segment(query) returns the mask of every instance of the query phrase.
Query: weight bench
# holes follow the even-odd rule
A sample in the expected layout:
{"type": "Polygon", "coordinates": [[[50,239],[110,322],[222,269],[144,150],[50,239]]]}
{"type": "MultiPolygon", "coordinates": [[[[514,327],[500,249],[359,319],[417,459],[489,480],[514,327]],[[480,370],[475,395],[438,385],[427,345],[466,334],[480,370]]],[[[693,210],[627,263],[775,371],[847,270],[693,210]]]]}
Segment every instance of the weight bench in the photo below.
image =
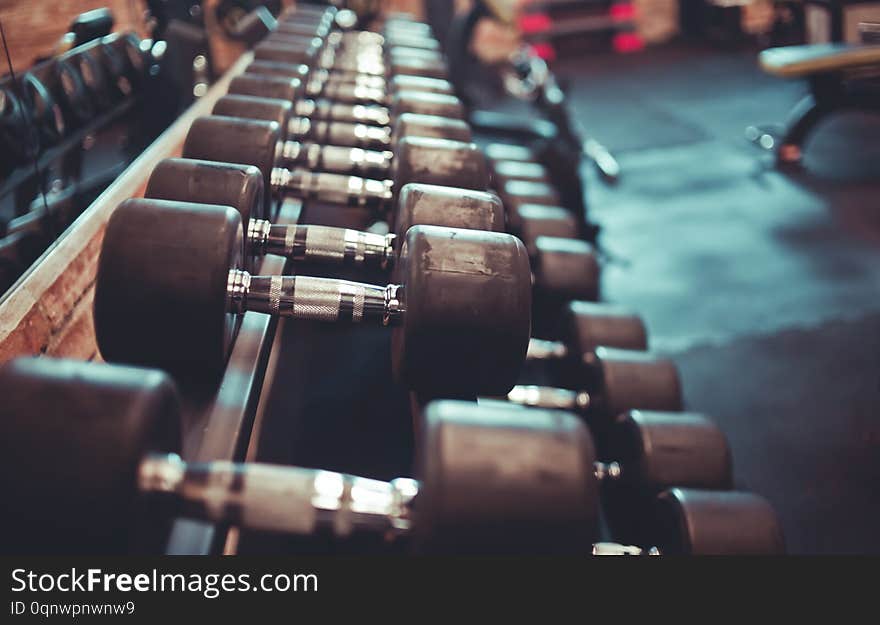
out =
{"type": "Polygon", "coordinates": [[[764,50],[759,57],[761,68],[767,73],[784,78],[805,78],[810,86],[810,93],[794,107],[781,139],[777,139],[769,132],[751,126],[747,131],[748,138],[765,149],[775,149],[778,164],[785,165],[800,163],[804,144],[808,136],[823,119],[832,113],[843,110],[880,111],[880,45],[858,45],[831,43],[781,47],[764,50]]]}

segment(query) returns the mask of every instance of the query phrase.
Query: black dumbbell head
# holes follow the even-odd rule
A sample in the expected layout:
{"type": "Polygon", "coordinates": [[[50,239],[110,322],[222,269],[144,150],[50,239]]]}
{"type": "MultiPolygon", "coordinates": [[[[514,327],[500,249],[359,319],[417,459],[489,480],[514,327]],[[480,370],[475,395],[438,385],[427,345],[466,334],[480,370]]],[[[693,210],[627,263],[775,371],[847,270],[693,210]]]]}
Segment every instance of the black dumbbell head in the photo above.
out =
{"type": "Polygon", "coordinates": [[[256,166],[186,158],[171,158],[160,161],[154,169],[148,181],[144,197],[149,198],[215,205],[231,206],[239,212],[245,229],[250,219],[266,219],[263,195],[264,191],[262,174],[256,166]]]}
{"type": "MultiPolygon", "coordinates": [[[[581,239],[565,238],[546,236],[539,236],[531,244],[532,248],[530,252],[532,256],[536,290],[541,296],[564,301],[577,300],[594,300],[599,297],[600,283],[600,268],[593,246],[581,239]]],[[[505,203],[509,215],[514,210],[505,203]]]]}
{"type": "Polygon", "coordinates": [[[393,365],[396,377],[427,397],[462,397],[476,394],[505,395],[514,384],[524,359],[530,332],[531,293],[527,255],[520,241],[508,234],[427,226],[411,227],[402,243],[396,272],[404,288],[405,312],[402,325],[393,332],[393,365]]]}
{"type": "Polygon", "coordinates": [[[581,362],[583,357],[601,346],[630,350],[648,350],[647,332],[643,320],[636,314],[625,308],[611,304],[575,300],[565,305],[560,318],[559,335],[574,359],[581,362]]]}
{"type": "Polygon", "coordinates": [[[587,382],[587,389],[596,400],[595,412],[597,419],[613,419],[618,415],[631,410],[652,410],[673,412],[682,410],[683,404],[680,380],[675,362],[646,352],[599,347],[593,353],[584,355],[584,361],[587,365],[587,380],[580,380],[581,385],[587,382]]]}
{"type": "Polygon", "coordinates": [[[282,128],[275,122],[213,115],[197,118],[193,123],[184,142],[182,156],[188,158],[251,165],[257,167],[263,175],[265,209],[264,214],[271,214],[272,190],[271,182],[278,142],[282,139],[282,128]]]}
{"type": "Polygon", "coordinates": [[[783,535],[777,515],[771,505],[764,499],[752,493],[730,491],[725,492],[675,488],[661,494],[658,499],[657,512],[657,531],[655,544],[664,554],[719,555],[771,555],[784,553],[785,549],[783,535]]]}
{"type": "Polygon", "coordinates": [[[594,448],[588,430],[576,417],[564,412],[521,408],[498,403],[489,405],[449,400],[430,403],[425,409],[418,448],[417,470],[420,486],[415,508],[415,524],[421,546],[426,550],[492,553],[586,553],[597,536],[598,490],[593,472],[594,448]]]}
{"type": "MultiPolygon", "coordinates": [[[[0,517],[0,542],[4,553],[117,553],[128,549],[150,550],[163,535],[154,516],[135,514],[137,474],[140,460],[149,451],[178,452],[180,445],[180,421],[175,390],[168,377],[159,371],[124,366],[44,358],[11,360],[0,368],[0,465],[0,474],[6,510],[0,517]],[[154,535],[147,536],[131,530],[139,518],[143,530],[152,529],[154,535]],[[131,544],[132,534],[140,534],[141,543],[131,544]]],[[[139,328],[128,328],[134,334],[139,328]]]]}
{"type": "Polygon", "coordinates": [[[407,113],[415,113],[425,115],[431,115],[455,119],[465,119],[465,111],[462,103],[456,96],[447,94],[408,90],[400,90],[393,96],[391,104],[392,115],[398,116],[407,113]]]}
{"type": "Polygon", "coordinates": [[[102,356],[108,361],[158,367],[179,375],[193,376],[216,376],[222,369],[234,333],[236,317],[227,312],[227,283],[230,270],[242,266],[243,231],[239,213],[231,207],[145,199],[128,199],[116,208],[108,223],[98,264],[94,306],[96,337],[102,356]]]}
{"type": "Polygon", "coordinates": [[[409,183],[401,189],[394,219],[394,231],[401,239],[413,225],[432,225],[499,232],[505,232],[505,214],[500,200],[494,193],[452,187],[414,183],[409,183]]]}
{"type": "Polygon", "coordinates": [[[245,95],[268,98],[279,99],[294,102],[301,96],[302,88],[302,82],[297,78],[291,78],[245,73],[233,78],[230,82],[228,92],[232,94],[245,95]]]}
{"type": "MultiPolygon", "coordinates": [[[[148,198],[234,207],[239,213],[246,233],[250,219],[266,219],[263,180],[260,170],[254,166],[194,159],[175,158],[161,160],[154,169],[148,181],[144,196],[148,198]]],[[[257,259],[249,256],[246,249],[246,269],[254,267],[257,259]]]]}
{"type": "Polygon", "coordinates": [[[288,121],[292,114],[293,106],[289,101],[278,99],[239,95],[227,95],[218,99],[212,110],[212,115],[271,121],[278,123],[283,133],[286,129],[288,121]]]}
{"type": "Polygon", "coordinates": [[[682,412],[630,411],[616,417],[608,444],[603,450],[605,456],[619,462],[623,468],[621,481],[653,495],[673,486],[694,488],[725,490],[732,487],[732,465],[731,454],[727,439],[715,423],[700,413],[682,412]]]}
{"type": "Polygon", "coordinates": [[[578,239],[582,233],[578,219],[572,212],[557,206],[549,206],[528,204],[519,206],[516,213],[510,215],[511,232],[518,234],[532,255],[537,253],[536,241],[540,237],[552,237],[566,239],[578,239]]]}
{"type": "Polygon", "coordinates": [[[440,138],[469,143],[472,141],[472,132],[469,124],[462,119],[412,113],[405,113],[396,118],[393,129],[393,136],[397,141],[407,136],[418,136],[440,138]]]}
{"type": "Polygon", "coordinates": [[[412,136],[401,139],[398,143],[393,165],[393,177],[395,194],[399,194],[401,188],[408,183],[419,183],[446,186],[454,186],[466,189],[485,190],[488,182],[486,164],[482,153],[475,144],[430,137],[420,137],[412,136]]]}

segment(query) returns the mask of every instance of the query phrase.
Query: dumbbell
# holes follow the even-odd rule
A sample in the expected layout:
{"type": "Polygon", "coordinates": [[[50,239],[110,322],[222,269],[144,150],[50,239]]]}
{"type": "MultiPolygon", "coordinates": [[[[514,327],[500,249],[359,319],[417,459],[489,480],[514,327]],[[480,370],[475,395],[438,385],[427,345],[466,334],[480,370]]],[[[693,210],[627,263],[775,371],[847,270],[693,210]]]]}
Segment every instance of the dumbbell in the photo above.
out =
{"type": "Polygon", "coordinates": [[[513,386],[525,355],[529,335],[531,296],[528,257],[519,239],[503,233],[421,226],[410,228],[400,246],[396,284],[382,286],[307,276],[254,276],[243,269],[243,235],[241,217],[233,207],[132,198],[119,205],[108,222],[97,269],[94,306],[96,340],[105,360],[160,367],[176,373],[214,375],[222,370],[239,314],[251,311],[320,322],[375,323],[392,326],[392,366],[396,378],[424,397],[472,397],[476,394],[505,393],[513,386]]]}
{"type": "Polygon", "coordinates": [[[409,135],[425,137],[435,137],[470,143],[472,139],[470,126],[463,120],[416,113],[404,113],[396,117],[393,126],[373,126],[366,124],[316,119],[294,116],[294,107],[289,101],[242,95],[225,95],[217,100],[211,114],[277,122],[281,127],[283,137],[288,140],[382,151],[394,148],[396,137],[409,135]]]}
{"type": "Polygon", "coordinates": [[[279,166],[283,161],[284,143],[281,139],[281,130],[278,123],[219,116],[196,118],[188,132],[182,151],[184,157],[233,163],[241,163],[256,166],[264,176],[266,215],[270,215],[273,199],[282,195],[292,195],[301,199],[367,208],[382,211],[390,209],[396,204],[396,196],[404,185],[410,182],[445,185],[478,190],[485,189],[487,180],[484,159],[475,144],[427,137],[405,137],[397,143],[392,180],[378,180],[323,172],[315,173],[306,169],[287,169],[279,166]],[[283,159],[278,162],[279,153],[283,159]]]}
{"type": "Polygon", "coordinates": [[[447,66],[442,54],[434,45],[415,47],[389,42],[364,34],[356,36],[333,33],[325,38],[276,32],[253,47],[254,58],[260,60],[302,63],[319,70],[329,70],[339,73],[383,76],[402,74],[419,75],[447,79],[447,66]]]}
{"type": "Polygon", "coordinates": [[[388,97],[398,91],[407,90],[447,94],[451,95],[455,93],[453,85],[446,80],[414,75],[396,75],[387,79],[383,76],[356,74],[338,74],[331,71],[310,68],[306,65],[276,61],[254,60],[245,69],[245,73],[249,73],[286,78],[296,78],[307,83],[306,88],[310,95],[352,102],[371,102],[386,105],[388,97]],[[359,87],[365,94],[354,92],[359,87]]]}
{"type": "Polygon", "coordinates": [[[245,68],[244,74],[253,74],[280,79],[296,79],[304,83],[303,91],[304,97],[315,98],[322,98],[341,103],[383,106],[391,105],[396,94],[402,91],[410,91],[454,95],[454,87],[446,80],[410,75],[397,75],[388,80],[378,76],[354,74],[341,76],[324,70],[309,70],[308,66],[272,61],[264,61],[256,60],[245,68]]]}
{"type": "Polygon", "coordinates": [[[655,525],[647,530],[641,546],[612,543],[595,543],[591,554],[598,556],[711,555],[781,555],[785,553],[785,542],[778,518],[770,503],[756,494],[740,491],[716,491],[681,488],[672,488],[657,497],[650,518],[655,525]]]}
{"type": "MultiPolygon", "coordinates": [[[[683,410],[683,399],[677,367],[671,359],[656,356],[647,352],[598,347],[584,354],[581,362],[572,364],[561,382],[566,388],[531,385],[517,385],[507,395],[507,399],[514,403],[529,406],[574,411],[589,423],[599,435],[603,435],[608,423],[618,415],[634,409],[676,412],[683,410]]],[[[557,358],[552,354],[548,354],[548,358],[557,358]]],[[[535,357],[534,350],[529,356],[535,357]]]]}
{"type": "MultiPolygon", "coordinates": [[[[264,219],[254,218],[260,206],[260,178],[254,167],[190,159],[166,159],[157,164],[147,183],[145,197],[160,199],[231,206],[238,210],[246,227],[246,260],[268,254],[284,256],[295,262],[316,265],[384,270],[395,267],[400,249],[408,231],[415,224],[503,232],[505,227],[503,206],[497,196],[488,192],[425,184],[410,183],[401,188],[389,235],[318,225],[275,225],[264,219]]],[[[531,256],[531,264],[544,267],[543,272],[532,276],[536,292],[547,292],[548,288],[541,280],[557,283],[562,282],[549,273],[548,266],[559,265],[582,276],[583,290],[588,289],[592,283],[590,257],[582,259],[588,270],[573,268],[574,262],[563,265],[545,257],[531,256]]],[[[576,284],[576,275],[566,275],[567,283],[576,284]]]]}
{"type": "Polygon", "coordinates": [[[363,53],[371,54],[396,48],[404,48],[435,55],[440,54],[440,44],[432,34],[423,32],[418,33],[408,32],[396,29],[381,32],[346,29],[333,29],[327,20],[295,19],[279,19],[275,29],[268,33],[264,41],[278,41],[310,51],[337,53],[348,55],[363,53]]]}
{"type": "MultiPolygon", "coordinates": [[[[419,437],[415,478],[400,478],[387,482],[317,469],[250,463],[184,461],[180,456],[181,421],[174,383],[160,371],[117,365],[44,359],[18,359],[0,367],[0,391],[6,399],[0,407],[0,482],[12,506],[0,521],[4,552],[111,552],[160,550],[171,519],[178,516],[237,526],[248,530],[340,538],[368,534],[423,552],[494,553],[589,553],[595,551],[599,498],[594,449],[588,430],[574,416],[548,411],[513,410],[448,400],[427,404],[419,437]]],[[[695,553],[779,553],[783,545],[773,509],[760,498],[675,489],[664,495],[672,517],[685,518],[688,523],[670,524],[671,544],[695,553]]],[[[597,546],[603,554],[611,547],[597,546]]]]}
{"type": "Polygon", "coordinates": [[[424,115],[406,114],[398,119],[393,129],[377,130],[371,137],[387,140],[391,149],[369,150],[348,145],[361,139],[364,135],[353,128],[335,128],[337,122],[325,122],[323,128],[298,118],[292,121],[289,115],[291,108],[283,102],[276,100],[253,102],[253,98],[245,96],[225,96],[215,104],[214,115],[247,119],[263,119],[267,117],[282,124],[282,130],[286,130],[286,136],[278,146],[279,162],[288,168],[304,167],[313,172],[345,173],[370,178],[390,178],[393,173],[394,151],[399,140],[407,136],[443,138],[470,144],[471,134],[468,125],[464,121],[424,115]],[[348,134],[344,145],[324,144],[313,141],[302,141],[289,138],[291,130],[299,135],[318,133],[348,134]]]}
{"type": "Polygon", "coordinates": [[[231,94],[219,98],[212,110],[213,115],[273,121],[281,126],[283,137],[288,140],[379,151],[393,149],[397,137],[410,135],[443,138],[470,143],[472,139],[470,127],[464,120],[416,113],[403,113],[395,118],[393,126],[374,126],[366,124],[295,116],[293,104],[285,100],[231,94]]]}
{"type": "Polygon", "coordinates": [[[648,350],[647,328],[639,315],[628,308],[605,302],[575,301],[568,302],[559,318],[556,330],[559,340],[547,340],[535,338],[530,339],[527,358],[538,363],[551,362],[562,366],[555,373],[564,380],[567,369],[590,357],[597,347],[608,347],[629,350],[644,351],[648,350]]]}
{"type": "Polygon", "coordinates": [[[321,119],[384,126],[391,124],[395,118],[407,112],[464,120],[464,109],[460,100],[453,95],[408,89],[403,89],[394,93],[389,106],[373,104],[354,104],[347,102],[335,102],[325,98],[311,100],[299,79],[251,73],[237,75],[230,83],[228,93],[285,100],[293,103],[294,115],[314,120],[321,119]]]}

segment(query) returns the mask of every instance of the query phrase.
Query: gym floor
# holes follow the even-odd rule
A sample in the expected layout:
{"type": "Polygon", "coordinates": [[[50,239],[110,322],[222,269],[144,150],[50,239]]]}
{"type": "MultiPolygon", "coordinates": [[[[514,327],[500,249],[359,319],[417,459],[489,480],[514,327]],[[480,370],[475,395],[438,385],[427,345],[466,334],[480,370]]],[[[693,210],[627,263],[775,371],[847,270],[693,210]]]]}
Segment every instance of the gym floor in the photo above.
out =
{"type": "Polygon", "coordinates": [[[788,174],[775,170],[770,156],[746,142],[743,130],[750,124],[781,122],[807,89],[802,82],[780,80],[760,72],[755,51],[723,51],[675,45],[641,53],[595,57],[556,66],[560,77],[571,79],[571,109],[589,132],[619,157],[623,176],[615,188],[590,179],[589,200],[593,218],[603,226],[601,243],[609,258],[603,278],[604,299],[632,306],[646,318],[653,349],[671,355],[680,366],[689,408],[715,417],[731,441],[737,486],[769,497],[780,513],[790,553],[880,553],[880,302],[880,118],[854,113],[840,114],[822,125],[808,146],[802,170],[788,174]]]}

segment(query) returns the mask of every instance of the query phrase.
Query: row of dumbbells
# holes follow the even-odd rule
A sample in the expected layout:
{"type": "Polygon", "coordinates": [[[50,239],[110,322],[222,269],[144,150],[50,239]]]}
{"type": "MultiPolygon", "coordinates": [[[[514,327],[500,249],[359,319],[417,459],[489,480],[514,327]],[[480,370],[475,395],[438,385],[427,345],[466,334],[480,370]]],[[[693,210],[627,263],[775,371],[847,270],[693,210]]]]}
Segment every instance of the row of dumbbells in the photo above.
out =
{"type": "MultiPolygon", "coordinates": [[[[575,396],[576,403],[592,421],[601,414],[633,435],[597,452],[585,420],[566,411],[525,408],[492,400],[431,402],[420,417],[416,478],[383,483],[326,471],[254,464],[186,463],[178,457],[180,420],[172,384],[164,374],[127,367],[42,360],[16,362],[2,370],[0,385],[7,401],[2,419],[10,491],[19,502],[8,537],[35,536],[50,528],[59,548],[120,550],[146,534],[161,535],[164,521],[180,514],[262,530],[309,534],[376,533],[389,542],[442,551],[649,553],[766,553],[781,550],[781,538],[772,508],[749,494],[703,490],[730,485],[730,459],[713,426],[699,417],[622,411],[630,387],[638,385],[639,358],[614,360],[602,349],[569,344],[567,352],[603,378],[575,396]],[[594,543],[598,535],[599,482],[626,482],[651,500],[653,536],[639,548],[594,543]],[[58,505],[73,511],[59,528],[58,505]]],[[[310,75],[301,78],[285,79],[293,90],[281,120],[264,121],[217,115],[194,122],[184,147],[184,158],[162,162],[152,174],[144,198],[120,204],[108,225],[99,264],[95,297],[95,329],[102,355],[109,361],[162,368],[181,376],[222,369],[238,315],[248,310],[322,322],[376,322],[391,325],[395,374],[421,397],[503,396],[516,383],[528,348],[536,358],[564,355],[547,342],[529,341],[534,260],[519,239],[505,232],[504,205],[489,192],[483,156],[469,142],[401,131],[420,111],[396,111],[391,132],[355,119],[368,104],[318,104],[303,89],[317,90],[310,75]],[[381,181],[332,172],[317,173],[321,159],[279,166],[301,148],[290,138],[291,128],[328,128],[347,123],[354,138],[388,136],[392,177],[381,181]],[[272,224],[278,199],[288,195],[374,208],[392,224],[387,235],[318,226],[272,224]],[[252,276],[256,257],[267,252],[330,266],[371,265],[391,272],[392,285],[382,286],[304,275],[252,276]]],[[[366,53],[377,68],[435,67],[422,52],[405,61],[391,41],[430,41],[426,26],[401,19],[386,21],[382,35],[333,31],[333,10],[301,8],[283,18],[269,41],[311,56],[304,72],[323,71],[322,85],[351,84],[334,72],[356,79],[366,53]],[[289,44],[284,32],[309,26],[320,36],[304,44],[289,44]]],[[[438,100],[405,89],[394,94],[391,103],[438,100]]],[[[427,129],[450,124],[417,118],[427,129]]],[[[278,82],[244,75],[251,85],[278,82]]],[[[305,152],[323,153],[325,146],[317,142],[305,152]]],[[[534,389],[518,389],[526,404],[534,389]]],[[[600,442],[619,440],[604,430],[600,442]]],[[[440,69],[424,72],[437,81],[440,69]]]]}

